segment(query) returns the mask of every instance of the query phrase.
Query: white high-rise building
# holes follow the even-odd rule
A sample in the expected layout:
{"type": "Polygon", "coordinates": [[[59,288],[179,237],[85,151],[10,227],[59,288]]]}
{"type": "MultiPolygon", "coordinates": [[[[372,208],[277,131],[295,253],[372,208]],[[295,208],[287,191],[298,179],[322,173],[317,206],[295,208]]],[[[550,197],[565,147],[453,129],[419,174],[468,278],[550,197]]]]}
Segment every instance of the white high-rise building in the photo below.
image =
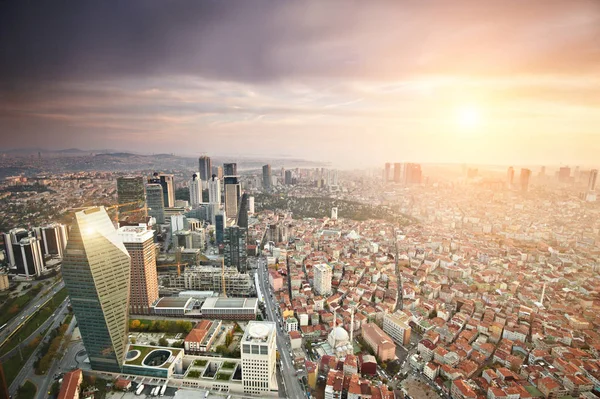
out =
{"type": "Polygon", "coordinates": [[[220,181],[214,174],[209,181],[208,183],[209,195],[209,203],[218,204],[222,203],[221,202],[221,192],[220,181]]]}
{"type": "Polygon", "coordinates": [[[181,214],[171,215],[171,232],[174,233],[181,230],[186,230],[188,229],[187,218],[183,215],[181,214]]]}
{"type": "Polygon", "coordinates": [[[250,321],[241,340],[242,378],[243,387],[245,393],[259,394],[277,390],[276,375],[276,326],[274,322],[258,321],[250,321]]]}
{"type": "Polygon", "coordinates": [[[248,199],[248,212],[250,215],[254,215],[255,213],[255,206],[254,197],[252,196],[251,195],[248,199]]]}
{"type": "Polygon", "coordinates": [[[313,267],[314,271],[314,289],[317,294],[322,296],[331,294],[332,278],[332,268],[328,264],[324,263],[322,264],[318,264],[313,267]]]}
{"type": "Polygon", "coordinates": [[[333,207],[331,211],[331,219],[333,220],[337,220],[338,218],[338,209],[337,207],[333,207]]]}
{"type": "Polygon", "coordinates": [[[194,208],[198,207],[202,202],[202,183],[200,179],[196,173],[194,173],[191,180],[189,185],[190,195],[190,205],[194,208]]]}

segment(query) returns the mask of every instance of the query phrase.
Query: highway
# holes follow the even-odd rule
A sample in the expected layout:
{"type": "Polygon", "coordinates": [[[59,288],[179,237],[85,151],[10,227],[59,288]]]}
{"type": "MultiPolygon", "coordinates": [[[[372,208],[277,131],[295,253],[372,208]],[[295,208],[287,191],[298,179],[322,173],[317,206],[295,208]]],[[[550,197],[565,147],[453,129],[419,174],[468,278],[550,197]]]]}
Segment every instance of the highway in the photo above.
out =
{"type": "Polygon", "coordinates": [[[276,329],[277,347],[280,353],[281,365],[281,373],[283,377],[284,387],[280,387],[280,396],[293,399],[300,399],[306,397],[305,391],[301,388],[300,382],[296,376],[296,371],[293,364],[287,344],[288,340],[287,334],[284,334],[279,324],[279,319],[276,315],[274,310],[275,306],[270,285],[265,281],[268,281],[267,263],[261,258],[258,263],[259,282],[265,299],[265,304],[268,320],[276,322],[276,329]]]}
{"type": "Polygon", "coordinates": [[[34,373],[34,369],[33,364],[38,355],[43,343],[48,341],[51,331],[60,326],[67,312],[68,297],[66,298],[56,311],[54,317],[50,317],[43,325],[50,326],[42,341],[34,351],[10,386],[9,391],[11,395],[14,395],[18,389],[30,375],[34,373]]]}
{"type": "Polygon", "coordinates": [[[61,281],[50,287],[50,291],[43,295],[44,289],[20,312],[16,315],[8,322],[6,327],[0,332],[0,347],[6,339],[17,327],[26,322],[29,317],[35,313],[38,309],[37,305],[41,305],[48,300],[64,287],[64,283],[61,279],[61,281]]]}

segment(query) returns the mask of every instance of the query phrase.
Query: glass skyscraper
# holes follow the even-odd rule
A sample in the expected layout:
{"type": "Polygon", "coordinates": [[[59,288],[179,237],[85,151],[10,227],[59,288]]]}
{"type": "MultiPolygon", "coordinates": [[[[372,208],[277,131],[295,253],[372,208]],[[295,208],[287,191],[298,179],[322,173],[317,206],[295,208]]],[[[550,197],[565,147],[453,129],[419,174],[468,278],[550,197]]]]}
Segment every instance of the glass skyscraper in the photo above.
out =
{"type": "Polygon", "coordinates": [[[130,278],[130,257],[127,250],[118,235],[104,207],[93,207],[75,213],[75,218],[71,230],[63,261],[62,272],[92,369],[101,371],[120,372],[123,364],[128,338],[128,317],[130,278]]]}

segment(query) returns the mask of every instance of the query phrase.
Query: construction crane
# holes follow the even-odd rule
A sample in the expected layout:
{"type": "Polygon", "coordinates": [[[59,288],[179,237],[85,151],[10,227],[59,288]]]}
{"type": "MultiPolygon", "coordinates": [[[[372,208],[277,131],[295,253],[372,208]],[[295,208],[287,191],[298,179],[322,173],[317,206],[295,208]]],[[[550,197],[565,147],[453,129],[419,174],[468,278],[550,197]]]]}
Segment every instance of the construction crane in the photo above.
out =
{"type": "Polygon", "coordinates": [[[182,264],[181,259],[181,250],[178,248],[176,251],[176,263],[164,264],[158,264],[156,265],[157,269],[159,268],[172,267],[176,266],[177,268],[177,272],[178,278],[181,274],[181,266],[186,264],[182,264]]]}
{"type": "MultiPolygon", "coordinates": [[[[140,201],[134,201],[130,202],[108,206],[104,207],[107,212],[110,210],[117,209],[117,210],[122,207],[134,205],[140,205],[140,201]]],[[[84,207],[70,208],[70,211],[77,212],[75,211],[84,210],[89,208],[92,206],[88,206],[84,207]]],[[[118,219],[118,214],[130,213],[140,211],[137,209],[132,210],[119,212],[115,215],[118,219]]],[[[143,209],[144,213],[144,216],[147,216],[147,206],[145,202],[144,203],[143,209]]]]}

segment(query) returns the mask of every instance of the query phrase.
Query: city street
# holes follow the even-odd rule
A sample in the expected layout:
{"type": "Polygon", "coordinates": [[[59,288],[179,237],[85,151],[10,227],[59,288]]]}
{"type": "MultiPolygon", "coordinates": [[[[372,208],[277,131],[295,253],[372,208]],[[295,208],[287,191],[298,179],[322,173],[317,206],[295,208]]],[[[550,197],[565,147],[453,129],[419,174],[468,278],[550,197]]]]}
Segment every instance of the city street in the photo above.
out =
{"type": "Polygon", "coordinates": [[[9,388],[9,392],[14,395],[19,387],[28,379],[34,379],[34,369],[33,364],[44,342],[49,338],[51,331],[60,326],[64,319],[67,313],[68,298],[66,298],[56,311],[55,316],[48,319],[40,328],[40,330],[43,326],[50,327],[41,342],[27,361],[17,376],[11,384],[9,388]]]}
{"type": "Polygon", "coordinates": [[[259,279],[262,292],[264,293],[265,303],[268,319],[276,323],[277,343],[277,347],[279,350],[281,362],[281,372],[284,383],[284,387],[280,387],[280,397],[284,397],[294,399],[304,398],[306,396],[305,392],[300,385],[300,382],[296,376],[296,372],[288,348],[288,339],[287,334],[284,334],[279,324],[279,319],[275,314],[275,306],[273,297],[271,296],[272,292],[268,283],[264,283],[268,280],[267,265],[261,258],[258,265],[259,279]]]}
{"type": "Polygon", "coordinates": [[[20,312],[13,317],[7,324],[7,326],[0,333],[0,347],[9,335],[19,326],[24,323],[39,309],[38,305],[45,303],[48,300],[64,287],[64,283],[61,279],[60,282],[52,286],[49,292],[43,294],[44,289],[20,312]]]}

